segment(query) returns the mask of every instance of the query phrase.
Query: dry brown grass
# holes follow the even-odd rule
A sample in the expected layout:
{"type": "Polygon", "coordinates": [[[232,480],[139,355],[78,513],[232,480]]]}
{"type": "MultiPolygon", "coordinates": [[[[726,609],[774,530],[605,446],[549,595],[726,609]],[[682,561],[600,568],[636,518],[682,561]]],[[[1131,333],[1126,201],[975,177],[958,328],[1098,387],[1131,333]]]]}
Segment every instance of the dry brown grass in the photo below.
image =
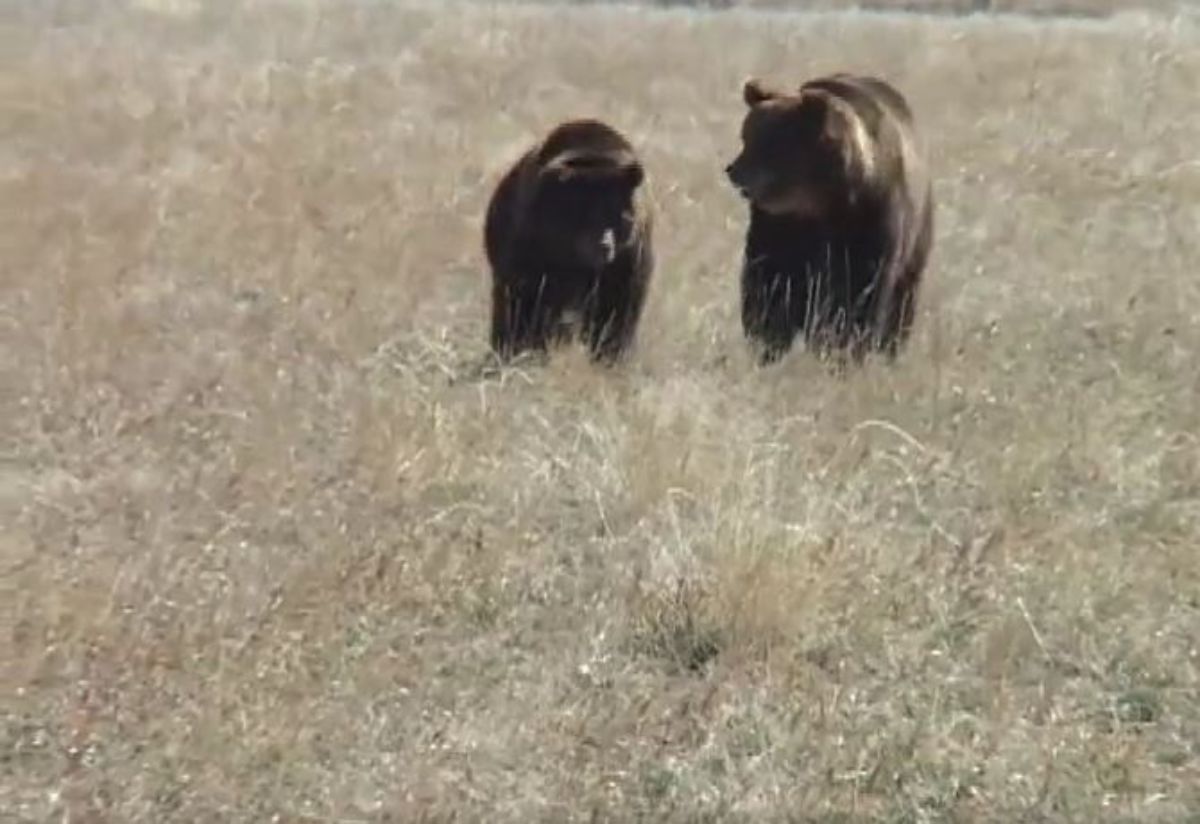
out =
{"type": "MultiPolygon", "coordinates": [[[[743,9],[788,9],[806,11],[904,11],[941,14],[1013,14],[1027,16],[1102,18],[1133,10],[1143,10],[1166,13],[1195,7],[1200,0],[641,0],[641,4],[660,7],[690,7],[708,10],[743,9]]],[[[492,2],[526,4],[530,3],[592,5],[611,0],[492,0],[492,2]]],[[[140,0],[145,3],[178,3],[182,0],[140,0]]]]}
{"type": "Polygon", "coordinates": [[[172,14],[30,0],[3,6],[0,307],[0,675],[0,818],[16,822],[617,821],[1195,821],[1200,805],[1200,383],[1200,167],[1196,162],[1200,26],[1185,19],[1129,17],[1105,23],[319,3],[206,10],[179,0],[172,14]],[[900,364],[835,380],[798,352],[777,369],[753,370],[737,326],[736,273],[745,213],[719,172],[736,148],[740,80],[750,72],[783,81],[842,66],[886,73],[908,91],[936,152],[940,234],[914,346],[900,364]],[[487,382],[465,378],[484,348],[488,293],[480,243],[480,214],[499,172],[543,128],[574,114],[601,114],[636,139],[652,170],[661,258],[635,361],[620,371],[593,369],[577,351],[487,382]]]}

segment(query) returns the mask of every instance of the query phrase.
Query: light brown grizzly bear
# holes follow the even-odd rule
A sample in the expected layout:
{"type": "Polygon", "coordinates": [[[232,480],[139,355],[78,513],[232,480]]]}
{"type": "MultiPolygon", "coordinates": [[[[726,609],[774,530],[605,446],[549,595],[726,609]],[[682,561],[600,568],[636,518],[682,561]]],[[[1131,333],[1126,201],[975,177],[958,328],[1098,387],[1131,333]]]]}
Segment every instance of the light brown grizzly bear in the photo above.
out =
{"type": "Polygon", "coordinates": [[[528,350],[541,351],[574,338],[581,338],[595,361],[613,363],[626,354],[633,343],[653,269],[652,222],[644,194],[645,169],[628,141],[613,128],[597,120],[583,119],[562,123],[523,155],[497,184],[484,221],[485,248],[493,278],[491,347],[503,361],[528,350]]]}
{"type": "Polygon", "coordinates": [[[726,169],[727,176],[749,202],[750,214],[741,278],[742,324],[746,337],[759,348],[761,364],[772,363],[788,351],[800,333],[809,347],[822,354],[850,355],[857,363],[870,351],[883,351],[891,361],[910,336],[918,289],[933,242],[933,196],[927,165],[906,99],[893,86],[877,78],[840,73],[809,80],[794,93],[769,90],[753,78],[744,84],[743,97],[748,109],[742,125],[742,152],[726,169]]]}

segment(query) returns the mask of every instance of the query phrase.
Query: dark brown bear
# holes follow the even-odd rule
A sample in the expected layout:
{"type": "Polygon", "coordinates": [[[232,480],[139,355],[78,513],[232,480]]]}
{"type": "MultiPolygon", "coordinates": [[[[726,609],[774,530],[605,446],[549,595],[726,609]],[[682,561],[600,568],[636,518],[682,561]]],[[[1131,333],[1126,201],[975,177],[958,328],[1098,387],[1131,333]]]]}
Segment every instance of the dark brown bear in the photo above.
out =
{"type": "Polygon", "coordinates": [[[627,140],[614,129],[596,120],[564,122],[522,156],[500,181],[488,207],[485,224],[485,247],[493,278],[491,346],[504,361],[527,350],[542,351],[576,337],[583,339],[594,360],[612,363],[628,352],[633,342],[653,268],[650,214],[644,200],[644,168],[627,140]]]}
{"type": "Polygon", "coordinates": [[[872,77],[836,74],[808,81],[795,94],[768,90],[755,80],[747,81],[742,92],[748,110],[742,126],[743,152],[725,169],[730,180],[750,202],[750,220],[745,243],[741,285],[743,331],[760,348],[762,364],[773,362],[789,350],[799,333],[815,352],[849,354],[857,363],[870,351],[883,351],[892,360],[910,335],[921,277],[933,242],[933,200],[926,162],[906,99],[888,83],[872,77]]]}

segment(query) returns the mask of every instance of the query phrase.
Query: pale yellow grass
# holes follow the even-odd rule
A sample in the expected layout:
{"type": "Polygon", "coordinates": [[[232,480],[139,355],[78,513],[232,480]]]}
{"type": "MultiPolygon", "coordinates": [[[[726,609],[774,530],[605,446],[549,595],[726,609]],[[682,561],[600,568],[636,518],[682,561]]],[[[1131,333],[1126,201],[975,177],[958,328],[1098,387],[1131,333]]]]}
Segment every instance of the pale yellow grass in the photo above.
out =
{"type": "Polygon", "coordinates": [[[17,822],[737,821],[1196,821],[1200,803],[1200,377],[1200,168],[1196,161],[1200,28],[1185,19],[1129,17],[1098,24],[833,15],[819,16],[324,3],[284,6],[166,3],[164,12],[33,0],[3,6],[0,307],[0,668],[0,819],[17,822]],[[720,174],[736,147],[741,79],[752,72],[783,84],[841,67],[883,73],[908,92],[934,150],[940,231],[914,343],[899,365],[835,379],[798,351],[777,369],[754,370],[737,326],[736,276],[745,211],[720,174]],[[492,184],[524,145],[559,118],[598,114],[629,134],[646,155],[659,222],[660,261],[634,362],[616,371],[593,369],[577,351],[482,382],[470,373],[485,351],[488,294],[479,223],[492,184]]]}

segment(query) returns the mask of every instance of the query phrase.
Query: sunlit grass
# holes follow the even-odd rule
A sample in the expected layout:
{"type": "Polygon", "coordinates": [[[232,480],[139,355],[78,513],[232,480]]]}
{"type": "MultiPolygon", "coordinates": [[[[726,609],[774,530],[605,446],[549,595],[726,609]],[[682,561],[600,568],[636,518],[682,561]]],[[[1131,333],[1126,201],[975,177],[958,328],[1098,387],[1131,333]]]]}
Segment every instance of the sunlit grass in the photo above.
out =
{"type": "Polygon", "coordinates": [[[1200,456],[1196,356],[1200,342],[1200,170],[1195,161],[1200,32],[1188,19],[1133,17],[1082,23],[907,17],[353,3],[116,5],[21,3],[0,12],[6,46],[0,78],[0,434],[1,818],[30,822],[572,820],[1188,821],[1200,807],[1200,456]],[[883,73],[907,92],[934,150],[939,231],[913,346],[899,363],[837,378],[798,351],[776,369],[754,369],[737,324],[737,270],[746,214],[720,172],[736,150],[740,81],[752,73],[783,84],[841,67],[883,73]],[[619,370],[594,369],[578,350],[479,381],[489,304],[480,225],[490,187],[528,142],[567,116],[603,116],[635,141],[650,172],[660,259],[633,362],[619,370]]]}

